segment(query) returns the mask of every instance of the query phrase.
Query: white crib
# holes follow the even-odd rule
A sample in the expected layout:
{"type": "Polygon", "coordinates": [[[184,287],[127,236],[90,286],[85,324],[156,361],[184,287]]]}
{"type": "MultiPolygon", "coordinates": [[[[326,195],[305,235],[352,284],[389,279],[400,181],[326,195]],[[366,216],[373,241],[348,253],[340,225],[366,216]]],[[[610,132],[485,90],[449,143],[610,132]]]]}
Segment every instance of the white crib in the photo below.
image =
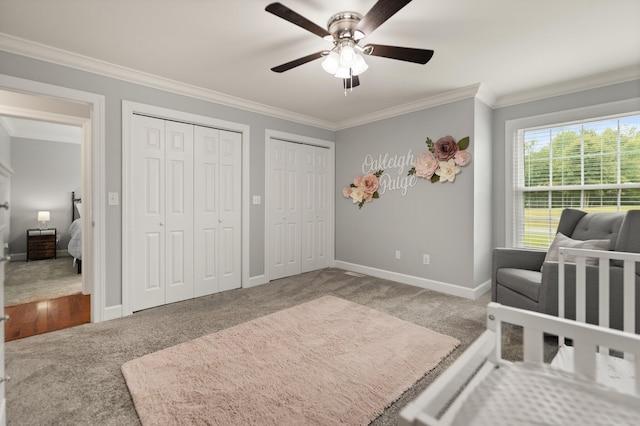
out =
{"type": "MultiPolygon", "coordinates": [[[[635,319],[636,307],[634,302],[636,294],[635,281],[635,264],[640,261],[640,254],[609,251],[561,248],[559,252],[559,317],[565,318],[565,270],[564,265],[569,255],[576,258],[576,321],[586,323],[586,295],[585,276],[586,262],[587,258],[597,258],[599,275],[598,286],[599,293],[598,314],[598,325],[608,328],[610,315],[609,301],[610,293],[609,271],[611,260],[619,260],[623,262],[623,331],[630,333],[635,333],[635,319]]],[[[633,367],[633,358],[631,354],[625,354],[624,358],[611,355],[607,347],[599,346],[599,352],[596,356],[596,373],[603,383],[621,392],[634,394],[635,371],[633,367]]],[[[559,350],[551,364],[566,371],[573,371],[574,347],[565,345],[563,336],[559,336],[559,350]]]]}
{"type": "Polygon", "coordinates": [[[541,425],[594,424],[637,425],[640,418],[640,336],[631,332],[635,324],[635,262],[640,262],[640,255],[625,253],[570,249],[561,249],[559,302],[560,316],[556,317],[490,303],[487,308],[487,330],[439,377],[414,401],[408,404],[400,413],[401,425],[512,425],[532,424],[541,425]],[[624,332],[608,328],[609,298],[608,269],[610,259],[624,260],[624,332]],[[585,324],[585,257],[600,257],[599,308],[599,325],[585,324]],[[577,256],[576,265],[577,270],[576,321],[564,318],[564,258],[567,254],[577,256]],[[523,362],[511,362],[502,358],[502,324],[514,324],[523,327],[523,362]],[[560,349],[550,364],[543,363],[544,334],[559,336],[560,349]],[[624,354],[624,359],[610,354],[610,349],[624,354]],[[572,340],[572,346],[564,345],[564,338],[572,340]]]}

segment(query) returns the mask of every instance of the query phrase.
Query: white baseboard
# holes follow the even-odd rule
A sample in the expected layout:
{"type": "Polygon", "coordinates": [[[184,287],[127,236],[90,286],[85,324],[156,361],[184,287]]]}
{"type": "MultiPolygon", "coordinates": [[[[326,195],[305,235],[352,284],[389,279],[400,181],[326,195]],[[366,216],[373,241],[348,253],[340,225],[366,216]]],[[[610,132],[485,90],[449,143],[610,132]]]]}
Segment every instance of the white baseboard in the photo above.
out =
{"type": "Polygon", "coordinates": [[[103,312],[103,316],[102,320],[105,321],[120,318],[123,316],[122,311],[122,305],[116,305],[114,306],[105,307],[105,308],[103,312]]]}
{"type": "Polygon", "coordinates": [[[243,288],[249,288],[260,285],[268,283],[269,281],[266,276],[265,274],[253,277],[250,277],[248,282],[243,285],[243,288]]]}
{"type": "MultiPolygon", "coordinates": [[[[11,261],[26,261],[26,253],[15,253],[10,255],[11,257],[11,261]]],[[[56,254],[57,258],[66,257],[71,257],[68,252],[67,250],[57,250],[56,254]]]]}
{"type": "Polygon", "coordinates": [[[468,288],[442,282],[404,274],[346,262],[335,260],[335,267],[368,275],[397,282],[456,296],[474,300],[490,290],[491,281],[489,280],[482,284],[474,288],[468,288]]]}

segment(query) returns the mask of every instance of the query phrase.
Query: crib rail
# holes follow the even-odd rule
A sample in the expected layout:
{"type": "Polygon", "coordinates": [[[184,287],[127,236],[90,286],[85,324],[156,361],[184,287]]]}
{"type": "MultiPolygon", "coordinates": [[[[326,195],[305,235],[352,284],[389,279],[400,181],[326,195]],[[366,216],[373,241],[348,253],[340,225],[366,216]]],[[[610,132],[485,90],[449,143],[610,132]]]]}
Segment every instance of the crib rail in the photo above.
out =
{"type": "Polygon", "coordinates": [[[576,321],[586,322],[586,262],[588,258],[598,258],[598,293],[599,297],[598,312],[598,325],[609,328],[610,308],[610,276],[611,260],[618,260],[623,262],[623,283],[622,287],[623,295],[623,331],[635,334],[635,313],[636,309],[635,302],[635,268],[636,262],[640,262],[640,254],[623,252],[567,248],[560,248],[559,255],[558,303],[559,317],[565,318],[565,267],[567,256],[574,256],[576,267],[576,321]]]}
{"type": "MultiPolygon", "coordinates": [[[[523,344],[523,361],[536,364],[543,364],[544,342],[544,334],[556,335],[560,334],[572,339],[576,350],[575,373],[599,383],[596,371],[597,348],[601,345],[638,355],[636,359],[640,360],[640,335],[634,334],[525,310],[504,306],[491,301],[487,308],[487,331],[475,342],[414,401],[408,404],[400,413],[400,426],[451,425],[456,413],[464,403],[466,398],[487,375],[497,368],[511,364],[511,362],[502,358],[502,341],[501,334],[504,324],[522,326],[524,335],[523,344]]],[[[640,395],[640,375],[635,374],[635,396],[640,395]]],[[[635,363],[635,372],[639,371],[640,363],[635,363]]]]}

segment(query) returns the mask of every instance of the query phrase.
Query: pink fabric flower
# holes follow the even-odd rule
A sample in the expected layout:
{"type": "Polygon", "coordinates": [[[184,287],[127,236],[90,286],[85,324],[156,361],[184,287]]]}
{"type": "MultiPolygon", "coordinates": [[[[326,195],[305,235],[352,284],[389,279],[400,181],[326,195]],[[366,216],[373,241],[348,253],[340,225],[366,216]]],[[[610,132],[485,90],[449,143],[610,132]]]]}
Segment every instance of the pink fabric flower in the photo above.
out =
{"type": "Polygon", "coordinates": [[[413,164],[415,168],[416,172],[416,176],[428,179],[430,179],[439,166],[438,160],[432,153],[427,151],[420,154],[420,156],[415,160],[413,164]]]}
{"type": "Polygon", "coordinates": [[[372,174],[366,174],[362,179],[361,183],[362,183],[361,187],[365,193],[371,195],[376,192],[379,186],[379,182],[377,177],[372,174]]]}
{"type": "Polygon", "coordinates": [[[456,165],[461,166],[465,166],[469,163],[471,159],[471,155],[465,150],[460,150],[453,156],[456,165]]]}
{"type": "Polygon", "coordinates": [[[363,177],[361,176],[356,176],[353,181],[353,184],[357,187],[362,187],[362,183],[363,177]]]}
{"type": "Polygon", "coordinates": [[[373,193],[369,193],[365,191],[364,193],[363,191],[364,196],[363,198],[365,202],[371,202],[373,199],[373,193]]]}
{"type": "Polygon", "coordinates": [[[343,190],[343,195],[345,198],[349,198],[351,194],[351,187],[344,187],[343,190]]]}
{"type": "Polygon", "coordinates": [[[446,161],[454,157],[459,150],[459,148],[456,142],[452,136],[446,136],[439,139],[435,142],[434,148],[434,152],[438,159],[442,161],[446,161]]]}

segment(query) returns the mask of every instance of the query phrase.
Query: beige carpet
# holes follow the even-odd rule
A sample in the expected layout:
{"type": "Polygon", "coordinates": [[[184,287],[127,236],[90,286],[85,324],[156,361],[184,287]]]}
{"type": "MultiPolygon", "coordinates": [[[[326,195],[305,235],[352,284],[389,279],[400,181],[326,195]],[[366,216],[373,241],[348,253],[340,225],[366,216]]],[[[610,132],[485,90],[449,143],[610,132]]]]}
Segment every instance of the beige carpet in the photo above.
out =
{"type": "Polygon", "coordinates": [[[76,294],[82,292],[82,274],[77,274],[77,270],[73,265],[73,257],[60,257],[56,259],[39,260],[27,262],[23,261],[12,261],[5,265],[5,306],[12,306],[25,303],[44,300],[76,294]]]}
{"type": "Polygon", "coordinates": [[[187,342],[126,362],[121,368],[142,424],[267,424],[290,425],[307,424],[330,425],[343,424],[354,425],[369,424],[418,380],[431,370],[460,344],[458,340],[364,306],[332,296],[325,296],[320,298],[187,342]]]}

